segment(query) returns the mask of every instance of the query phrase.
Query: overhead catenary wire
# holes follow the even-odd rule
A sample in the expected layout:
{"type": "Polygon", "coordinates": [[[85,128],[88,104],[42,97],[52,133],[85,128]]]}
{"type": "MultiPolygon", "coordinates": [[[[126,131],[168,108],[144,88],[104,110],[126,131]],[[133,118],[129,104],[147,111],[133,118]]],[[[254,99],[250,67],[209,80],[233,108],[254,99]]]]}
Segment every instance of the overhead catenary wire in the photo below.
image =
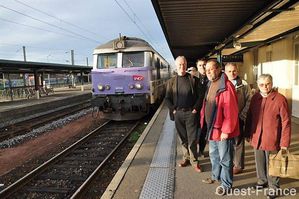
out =
{"type": "Polygon", "coordinates": [[[143,35],[145,37],[146,37],[147,40],[150,40],[146,34],[142,29],[130,15],[122,5],[116,0],[114,0],[121,9],[136,26],[143,35]]]}
{"type": "Polygon", "coordinates": [[[38,27],[25,24],[24,24],[17,22],[7,19],[5,19],[1,17],[0,16],[0,20],[10,23],[11,23],[27,27],[34,29],[40,30],[42,31],[51,32],[56,34],[65,35],[63,36],[73,37],[79,39],[80,39],[80,37],[69,34],[64,33],[60,32],[57,32],[52,30],[40,28],[38,27]]]}
{"type": "Polygon", "coordinates": [[[50,23],[36,18],[24,13],[18,11],[0,4],[0,8],[1,7],[3,8],[14,12],[27,17],[40,22],[56,28],[72,34],[80,37],[93,42],[100,43],[99,41],[93,39],[82,35],[72,31],[68,30],[65,28],[50,23]]]}
{"type": "Polygon", "coordinates": [[[165,55],[166,53],[165,48],[158,44],[152,41],[152,37],[153,38],[149,31],[144,24],[137,15],[132,8],[128,3],[126,0],[122,0],[124,1],[126,5],[129,9],[134,17],[135,18],[139,21],[139,23],[143,26],[146,31],[146,32],[142,30],[142,28],[137,24],[136,20],[131,17],[129,13],[123,8],[117,0],[114,1],[118,4],[118,5],[125,13],[129,18],[136,26],[146,38],[154,47],[155,48],[159,47],[165,55]]]}
{"type": "MultiPolygon", "coordinates": [[[[146,31],[146,33],[150,38],[151,39],[153,39],[153,37],[148,29],[140,19],[129,4],[126,0],[123,0],[128,8],[129,8],[133,15],[135,19],[136,18],[146,31]]],[[[150,40],[150,42],[155,44],[156,43],[151,41],[153,40],[150,40]]]]}
{"type": "MultiPolygon", "coordinates": [[[[38,12],[55,19],[59,21],[74,27],[78,29],[89,33],[97,36],[100,34],[96,33],[84,28],[72,23],[57,17],[49,13],[42,10],[29,5],[21,1],[17,0],[14,1],[20,4],[38,12]]],[[[109,39],[104,38],[107,40],[109,39]]]]}
{"type": "MultiPolygon", "coordinates": [[[[65,49],[60,49],[54,48],[56,49],[51,48],[51,49],[43,47],[38,47],[30,45],[27,45],[25,46],[33,49],[38,49],[47,50],[47,51],[49,50],[53,52],[57,52],[57,54],[59,54],[58,52],[69,52],[69,50],[65,49]]],[[[1,41],[0,46],[13,46],[20,47],[21,45],[21,47],[24,45],[18,44],[2,43],[1,41]]],[[[75,48],[74,50],[76,50],[75,48]]],[[[81,48],[80,50],[82,50],[81,48]]]]}

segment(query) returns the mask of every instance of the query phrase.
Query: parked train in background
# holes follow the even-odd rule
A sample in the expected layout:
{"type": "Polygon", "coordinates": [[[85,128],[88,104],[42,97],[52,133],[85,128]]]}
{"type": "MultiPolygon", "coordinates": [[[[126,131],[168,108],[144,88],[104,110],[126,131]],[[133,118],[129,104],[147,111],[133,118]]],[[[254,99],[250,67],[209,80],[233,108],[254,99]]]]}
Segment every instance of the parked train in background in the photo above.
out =
{"type": "Polygon", "coordinates": [[[124,36],[108,42],[108,43],[98,46],[94,51],[93,56],[94,58],[93,62],[94,64],[91,72],[92,80],[92,89],[93,95],[92,102],[92,106],[98,108],[102,116],[102,117],[115,120],[128,120],[139,119],[147,114],[152,106],[162,101],[165,93],[167,80],[171,77],[171,70],[170,66],[162,56],[156,51],[145,41],[141,39],[133,37],[126,37],[124,36]]]}

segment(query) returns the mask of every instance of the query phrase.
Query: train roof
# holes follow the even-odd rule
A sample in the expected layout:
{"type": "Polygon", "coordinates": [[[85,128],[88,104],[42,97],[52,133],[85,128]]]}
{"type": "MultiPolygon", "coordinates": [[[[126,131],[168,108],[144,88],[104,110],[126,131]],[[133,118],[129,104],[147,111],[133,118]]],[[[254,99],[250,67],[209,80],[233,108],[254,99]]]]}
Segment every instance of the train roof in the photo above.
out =
{"type": "Polygon", "coordinates": [[[123,36],[123,37],[112,40],[104,44],[97,46],[94,51],[94,54],[101,53],[106,53],[121,52],[144,51],[153,51],[157,53],[149,43],[142,39],[134,37],[129,37],[123,36]],[[121,41],[125,42],[124,43],[124,47],[122,48],[118,48],[118,49],[114,47],[115,43],[121,41]]]}

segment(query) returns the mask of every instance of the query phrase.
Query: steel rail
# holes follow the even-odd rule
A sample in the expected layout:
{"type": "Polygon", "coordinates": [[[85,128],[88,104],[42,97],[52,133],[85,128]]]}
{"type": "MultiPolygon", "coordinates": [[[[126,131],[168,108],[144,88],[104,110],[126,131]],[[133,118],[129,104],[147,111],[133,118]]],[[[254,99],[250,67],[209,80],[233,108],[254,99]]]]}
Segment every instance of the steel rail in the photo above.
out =
{"type": "Polygon", "coordinates": [[[77,147],[77,145],[83,142],[99,130],[108,124],[111,121],[107,121],[99,127],[92,131],[88,134],[59,153],[41,165],[36,168],[32,171],[21,178],[0,192],[0,198],[6,198],[10,196],[10,195],[14,193],[30,181],[31,179],[39,174],[47,168],[50,164],[55,163],[58,159],[59,158],[66,154],[72,149],[76,147],[77,147]]]}
{"type": "Polygon", "coordinates": [[[32,129],[41,126],[50,122],[58,119],[87,108],[90,107],[89,101],[86,102],[83,102],[79,104],[75,104],[59,110],[49,113],[43,115],[38,117],[30,118],[30,119],[18,122],[11,125],[6,126],[0,129],[1,134],[0,135],[0,142],[4,141],[4,140],[12,138],[16,136],[24,134],[24,128],[27,133],[28,129],[32,129]]]}
{"type": "Polygon", "coordinates": [[[127,139],[131,134],[132,132],[136,127],[139,123],[140,122],[136,122],[136,124],[130,129],[128,134],[125,136],[123,138],[118,144],[106,157],[92,173],[87,179],[86,181],[82,183],[82,184],[77,190],[71,197],[71,199],[78,199],[83,197],[83,195],[88,187],[92,182],[94,178],[95,178],[97,174],[100,170],[108,161],[111,157],[127,139]]]}

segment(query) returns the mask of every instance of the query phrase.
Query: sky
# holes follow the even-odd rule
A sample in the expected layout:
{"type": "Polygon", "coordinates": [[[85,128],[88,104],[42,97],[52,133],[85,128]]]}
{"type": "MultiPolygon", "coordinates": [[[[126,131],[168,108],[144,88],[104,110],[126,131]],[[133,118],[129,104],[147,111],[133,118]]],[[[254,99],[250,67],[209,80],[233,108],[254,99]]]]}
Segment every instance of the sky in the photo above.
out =
{"type": "Polygon", "coordinates": [[[0,59],[4,59],[24,61],[23,46],[25,46],[26,56],[27,61],[67,64],[71,64],[71,50],[74,50],[74,61],[76,65],[92,65],[92,53],[94,48],[111,40],[119,37],[119,34],[127,36],[137,37],[145,40],[151,44],[169,63],[173,63],[173,58],[151,2],[150,0],[64,0],[0,0],[0,59]]]}

